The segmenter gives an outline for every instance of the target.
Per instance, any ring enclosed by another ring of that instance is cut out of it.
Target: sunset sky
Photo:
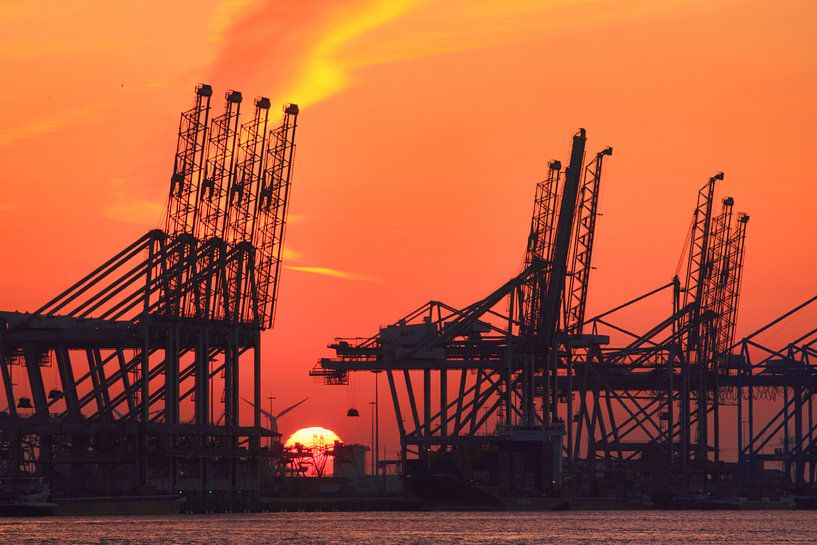
[[[570,136],[579,126],[588,129],[588,152],[614,146],[604,182],[588,313],[600,311],[669,281],[677,268],[697,191],[716,170],[727,173],[718,192],[735,197],[735,209],[751,214],[738,335],[752,330],[815,293],[815,158],[817,154],[817,3],[811,1],[625,0],[530,0],[261,1],[96,2],[76,0],[0,3],[0,226],[3,230],[0,308],[31,311],[159,222],[171,174],[179,112],[189,107],[197,82],[213,84],[216,112],[227,89],[301,105],[301,113],[284,271],[275,330],[265,333],[263,396],[273,395],[280,409],[309,395],[309,402],[280,421],[283,434],[311,424],[333,428],[345,441],[369,442],[370,377],[362,377],[353,388],[326,387],[306,375],[335,336],[368,336],[431,298],[463,306],[492,291],[516,272],[522,258],[535,186],[551,158],[566,160]],[[658,322],[667,302],[631,319],[634,327]],[[383,437],[391,454],[398,447],[395,433],[386,430]],[[392,429],[392,412],[384,407],[382,419]],[[364,418],[345,417],[353,403]]]

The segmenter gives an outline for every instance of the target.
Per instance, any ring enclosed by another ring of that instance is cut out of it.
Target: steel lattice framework
[[[150,231],[33,313],[0,312],[0,362],[7,415],[0,420],[1,470],[7,474],[24,471],[48,478],[56,495],[127,493],[144,488],[185,492],[190,495],[258,493],[261,467],[273,455],[260,439],[273,433],[262,427],[260,409],[261,331],[271,326],[279,277],[298,112],[296,105],[285,105],[282,125],[267,131],[269,99],[256,99],[254,117],[239,129],[240,92],[227,91],[224,113],[210,120],[210,85],[197,86],[194,107],[182,113],[164,229]],[[253,414],[240,414],[239,383],[252,383]]]

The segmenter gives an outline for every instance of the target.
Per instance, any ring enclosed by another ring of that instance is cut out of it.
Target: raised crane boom
[[[196,98],[194,106],[181,114],[178,137],[165,220],[164,231],[170,235],[185,233],[194,234],[195,210],[200,179],[205,160],[204,155],[207,142],[207,128],[210,109],[211,85],[201,84],[196,87]]]
[[[255,102],[255,111],[252,119],[241,126],[239,154],[227,199],[226,224],[224,230],[226,238],[233,243],[251,242],[254,228],[254,216],[259,185],[263,170],[264,151],[266,146],[267,130],[270,102],[266,97],[258,97]]]
[[[235,245],[235,255],[230,261],[226,274],[227,280],[224,292],[228,302],[226,311],[230,320],[241,322],[253,322],[258,320],[258,302],[256,284],[256,256],[253,244],[253,235],[256,224],[256,204],[263,170],[270,102],[266,97],[258,97],[255,102],[254,118],[242,125],[239,146],[239,155],[232,184],[227,197],[226,225],[224,230],[226,239]]]
[[[212,119],[208,143],[206,166],[198,195],[198,217],[196,234],[200,241],[204,241],[213,238],[224,238],[224,218],[226,211],[227,192],[233,182],[235,162],[237,158],[236,149],[238,141],[240,110],[242,95],[237,91],[228,91],[225,96],[224,114]]]
[[[525,269],[536,263],[541,264],[538,273],[530,276],[523,287],[520,308],[520,328],[522,336],[531,337],[536,333],[539,316],[540,293],[547,286],[550,268],[549,264],[552,259],[555,222],[558,212],[559,187],[562,181],[561,164],[558,160],[548,162],[548,173],[545,179],[537,184],[530,230],[527,242],[524,264]]]
[[[556,337],[567,271],[567,263],[579,189],[579,184],[582,173],[586,139],[585,129],[579,129],[578,133],[573,136],[571,156],[566,172],[558,220],[555,233],[553,255],[550,267],[550,273],[547,288],[541,292],[542,303],[539,310],[540,318],[540,327],[537,333],[538,340],[537,345],[545,350],[552,349]]]
[[[739,303],[744,259],[746,230],[749,219],[748,214],[740,213],[737,219],[737,223],[730,236],[725,254],[725,267],[722,273],[722,279],[723,299],[720,311],[720,320],[714,353],[719,372],[725,370],[730,351],[733,347]]]
[[[696,207],[693,215],[693,219],[687,252],[686,278],[683,287],[683,306],[694,304],[691,320],[695,323],[688,333],[686,350],[688,358],[696,353],[700,342],[699,325],[706,286],[711,270],[711,257],[710,250],[713,215],[713,205],[716,182],[724,179],[724,174],[720,172],[710,178],[708,182],[699,190]]]
[[[266,327],[272,327],[274,319],[281,265],[295,145],[295,135],[299,110],[296,104],[285,105],[283,119],[281,125],[270,133],[270,146],[267,151],[266,165],[259,189],[256,216],[256,231],[253,238],[257,253],[257,286],[259,302],[259,320]]]
[[[603,168],[604,157],[612,155],[613,147],[608,147],[596,154],[594,159],[585,168],[584,178],[579,197],[572,246],[572,255],[570,267],[569,287],[565,296],[566,311],[565,316],[564,331],[569,334],[581,334],[584,321],[591,266],[601,180]]]

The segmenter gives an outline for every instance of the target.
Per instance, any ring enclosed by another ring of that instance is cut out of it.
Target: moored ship
[[[154,515],[175,514],[179,513],[185,501],[182,497],[170,494],[158,494],[154,495],[135,495],[58,498],[53,500],[54,507],[53,514],[66,516],[75,515]]]

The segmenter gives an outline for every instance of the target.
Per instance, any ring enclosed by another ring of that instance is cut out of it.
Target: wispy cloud
[[[512,2],[496,0],[317,0],[299,5],[297,10],[287,0],[227,0],[217,11],[213,24],[221,37],[220,53],[213,67],[217,77],[246,81],[247,74],[255,74],[251,84],[270,90],[273,98],[310,105],[335,95],[351,85],[356,71],[371,65],[422,58],[524,41],[539,40],[557,34],[670,16],[693,9],[706,9],[719,0],[616,0],[516,0]]]
[[[292,261],[298,262],[303,260],[303,255],[302,253],[288,247],[283,247],[283,260],[287,262]]]
[[[353,11],[351,15],[340,21],[320,38],[309,51],[305,57],[299,76],[288,91],[288,95],[307,105],[324,99],[347,87],[349,80],[349,68],[341,56],[342,49],[361,36],[394,20],[421,3],[416,0],[391,0],[387,2],[372,2],[363,9]]]
[[[79,109],[60,112],[44,117],[31,119],[17,126],[0,128],[0,146],[8,145],[23,140],[58,131],[69,126],[97,121],[101,118],[102,110],[97,106],[87,106]]]
[[[348,85],[351,67],[342,54],[342,50],[371,31],[398,19],[425,0],[315,0],[294,5],[289,0],[269,0],[265,2],[233,0],[217,11],[211,24],[221,38],[218,44],[220,51],[212,66],[214,80],[241,87],[246,85],[248,93],[263,93],[278,101],[293,101],[302,106],[314,104],[341,91]]]
[[[659,3],[652,0],[515,0],[511,2],[500,0],[427,0],[415,3],[414,8],[391,23],[382,25],[367,34],[365,39],[350,41],[347,47],[336,53],[347,67],[359,67],[379,63],[415,59],[518,42],[538,40],[566,32],[599,28],[635,21],[673,16],[685,10],[710,8],[714,4],[728,0],[665,0]]]
[[[327,267],[305,266],[286,266],[287,269],[314,274],[322,275],[345,280],[362,281],[383,284],[382,280],[373,277],[336,269]]]

